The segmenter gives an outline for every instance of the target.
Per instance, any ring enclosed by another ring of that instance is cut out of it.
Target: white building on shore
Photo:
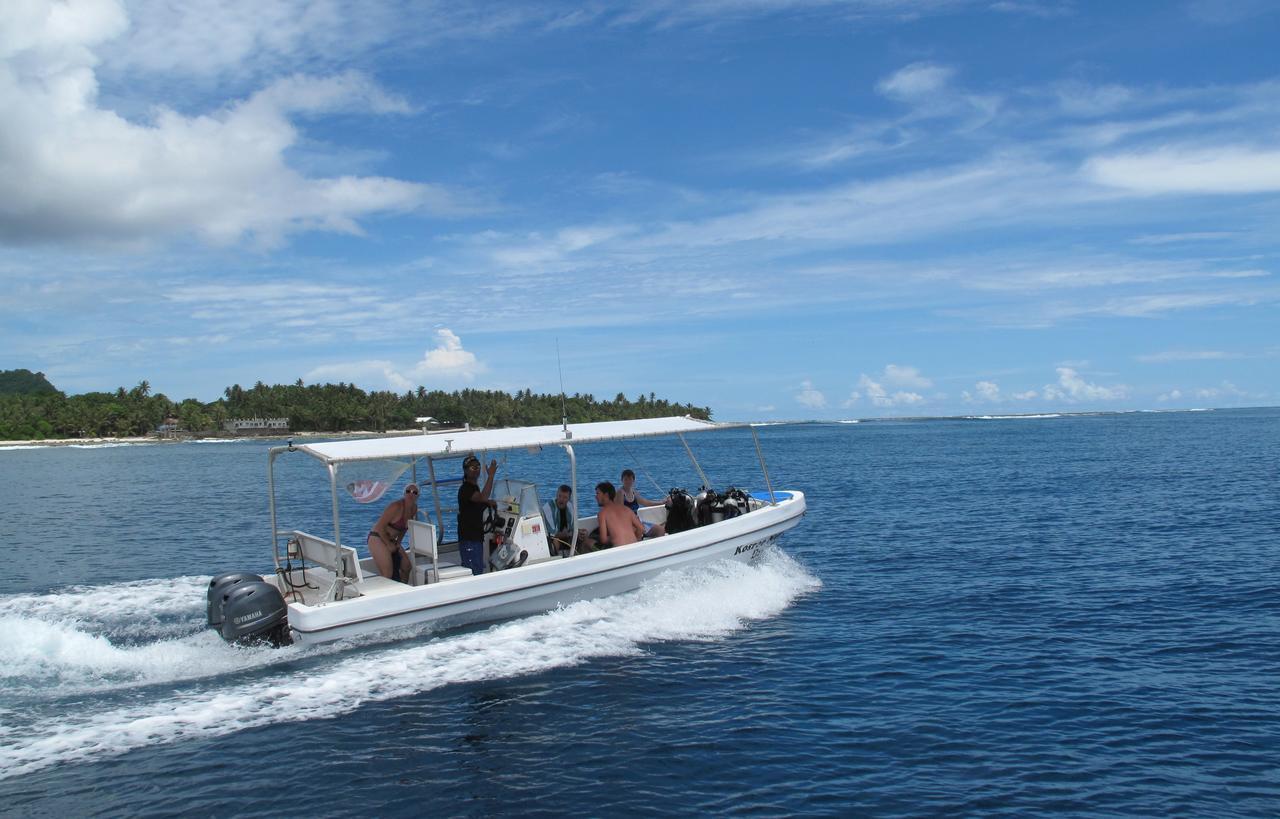
[[[239,434],[281,433],[289,431],[289,418],[263,418],[231,419],[224,422],[224,429],[228,432]]]

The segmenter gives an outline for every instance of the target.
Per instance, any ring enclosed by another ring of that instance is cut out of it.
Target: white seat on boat
[[[414,564],[412,568],[412,585],[416,586],[461,577],[468,577],[472,575],[471,571],[454,560],[439,555],[436,525],[412,519],[409,523],[411,550]],[[430,559],[430,565],[418,565],[418,557]]]
[[[640,507],[637,514],[641,521],[652,524],[664,524],[667,517],[667,510],[665,505],[655,505],[655,506]]]
[[[339,545],[331,541],[296,530],[293,534],[304,560],[328,571],[332,576],[332,582],[322,598],[325,602],[341,599],[350,592],[351,596],[360,596],[356,586],[364,577],[357,552],[353,548]]]
[[[353,548],[338,545],[331,541],[296,530],[294,534],[298,542],[303,558],[312,563],[327,569],[336,575],[357,582],[364,578],[357,553]]]

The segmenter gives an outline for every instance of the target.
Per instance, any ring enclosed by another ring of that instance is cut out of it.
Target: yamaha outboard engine
[[[223,621],[223,604],[224,596],[239,584],[250,582],[263,582],[263,577],[257,574],[242,572],[232,572],[215,576],[210,582],[207,594],[207,620],[210,627],[219,628]]]
[[[235,585],[223,596],[221,634],[226,641],[247,643],[265,641],[277,647],[290,644],[292,640],[288,630],[287,607],[278,588],[270,583],[260,580],[243,582]]]

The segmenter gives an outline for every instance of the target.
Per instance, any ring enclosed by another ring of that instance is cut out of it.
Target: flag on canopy
[[[409,463],[383,460],[354,463],[343,465],[342,470],[347,479],[343,484],[346,491],[357,503],[366,504],[375,502],[382,498],[409,467]]]

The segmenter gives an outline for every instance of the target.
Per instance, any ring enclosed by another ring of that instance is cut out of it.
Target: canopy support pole
[[[704,489],[711,489],[712,487],[710,482],[693,453],[686,440],[683,433],[677,433],[678,437],[685,449],[695,469],[699,475],[702,481]]]
[[[576,463],[576,456],[572,446],[568,444],[561,444],[569,456],[571,479],[570,484],[572,488],[571,499],[573,506],[573,519],[574,523],[570,546],[570,556],[576,555],[576,547],[578,532],[578,497]]]
[[[280,559],[278,550],[276,500],[274,489],[274,462],[279,453],[285,448],[272,448],[269,453],[268,474],[269,511],[271,530],[271,540],[273,560],[277,569],[280,569]]]
[[[762,451],[756,428],[751,426],[751,431],[762,470],[763,475],[769,495],[771,505],[778,505],[774,495],[768,470]]]
[[[340,536],[339,503],[337,484],[337,466],[331,462],[327,465],[330,477],[333,518],[334,536],[334,544],[343,545]]]
[[[441,504],[438,491],[437,481],[434,465],[434,459],[427,457],[426,461],[428,466],[429,474],[433,495],[433,500],[438,527],[437,534],[437,545],[443,541],[444,525],[443,521]]]

